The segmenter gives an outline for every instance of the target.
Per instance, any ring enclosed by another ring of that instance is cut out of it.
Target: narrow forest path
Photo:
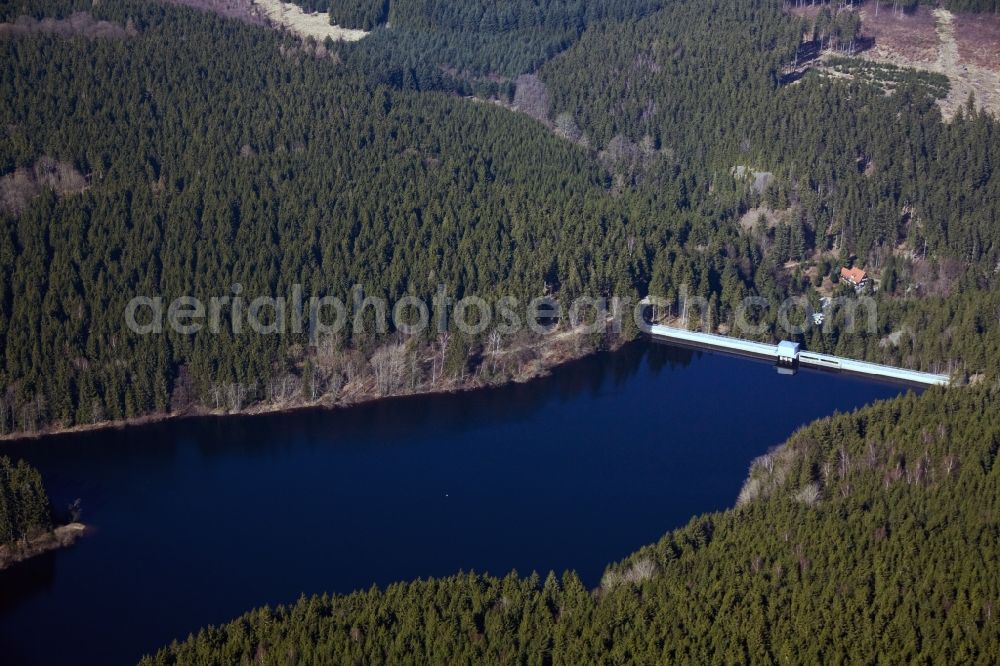
[[[1000,113],[1000,73],[963,60],[956,36],[955,16],[949,10],[938,8],[933,11],[936,21],[935,29],[939,40],[937,59],[930,69],[947,76],[951,84],[951,89],[947,97],[940,101],[943,115],[947,118],[951,118],[965,105],[971,94],[975,97],[978,105],[996,113]]]
[[[992,53],[1000,52],[1000,30],[993,26],[992,17],[970,14],[955,14],[943,8],[929,9],[922,7],[912,14],[900,14],[883,11],[877,17],[872,10],[861,10],[864,31],[875,38],[874,47],[861,54],[861,58],[942,74],[950,81],[950,94],[938,101],[945,119],[951,119],[968,101],[970,94],[974,95],[977,106],[1000,116],[1000,61],[988,56]],[[988,57],[976,57],[984,52]]]
[[[970,93],[974,92],[973,87],[967,79],[961,75],[962,71],[958,46],[955,36],[954,16],[949,10],[938,8],[933,11],[936,21],[935,28],[939,41],[937,58],[932,69],[947,76],[951,83],[951,89],[948,96],[941,103],[945,117],[950,117],[954,116],[960,106],[965,103]]]

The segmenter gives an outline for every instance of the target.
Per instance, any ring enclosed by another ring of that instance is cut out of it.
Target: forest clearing
[[[939,101],[944,116],[950,120],[967,101],[970,93],[974,95],[979,106],[994,113],[1000,112],[1000,17],[987,15],[960,15],[941,8],[932,10],[922,6],[911,14],[893,13],[891,5],[887,4],[879,10],[867,6],[862,12],[864,32],[874,38],[874,46],[862,56],[875,61],[944,74],[952,85],[947,97]]]
[[[335,41],[357,42],[369,34],[362,30],[347,29],[331,24],[329,14],[318,12],[307,12],[297,5],[276,0],[168,0],[172,3],[214,13],[229,18],[234,18],[253,25],[267,25],[284,28],[303,39],[312,38],[321,43],[328,37]]]
[[[264,12],[269,19],[293,32],[303,38],[313,38],[321,42],[328,37],[335,41],[359,41],[369,34],[363,30],[341,28],[330,23],[329,14],[320,12],[308,13],[304,11],[297,5],[281,2],[281,0],[254,0],[254,4],[258,5]]]

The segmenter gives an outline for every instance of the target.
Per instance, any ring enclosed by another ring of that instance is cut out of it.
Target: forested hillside
[[[384,82],[408,88],[494,91],[509,90],[511,78],[534,70],[575,42],[587,27],[603,22],[620,22],[647,15],[659,8],[663,0],[633,0],[624,3],[611,0],[545,0],[541,2],[524,0],[500,3],[481,0],[447,0],[432,2],[425,0],[350,0],[330,4],[331,21],[336,24],[375,30],[367,39],[343,50],[349,64]]]
[[[24,431],[53,420],[67,424],[138,415],[195,397],[213,405],[220,386],[246,388],[247,400],[263,398],[271,377],[283,377],[300,362],[304,337],[244,335],[139,338],[123,329],[124,306],[134,295],[229,295],[233,283],[253,295],[288,295],[296,282],[310,295],[333,295],[348,302],[353,284],[392,301],[407,293],[430,299],[440,283],[452,294],[536,296],[557,279],[571,292],[633,292],[634,277],[648,271],[647,248],[677,234],[673,201],[608,198],[604,174],[581,149],[556,138],[530,120],[500,109],[435,95],[393,92],[303,55],[281,56],[282,37],[203,14],[147,3],[105,3],[101,16],[122,23],[131,19],[141,32],[132,40],[86,42],[38,36],[3,41],[3,126],[10,137],[0,147],[4,173],[54,154],[88,176],[89,188],[71,197],[41,196],[19,215],[5,214],[0,249],[6,279],[0,304],[6,398],[0,426]],[[362,336],[337,342],[370,352],[379,341]],[[177,396],[176,378],[190,378]]]
[[[787,246],[786,260],[839,246],[858,255],[867,267],[886,261],[902,241],[922,256],[940,252],[981,267],[980,280],[990,279],[1000,257],[1000,227],[997,223],[1000,174],[994,167],[1000,157],[1000,134],[994,119],[970,112],[950,124],[942,124],[937,108],[920,85],[902,85],[889,96],[877,85],[817,77],[791,85],[779,85],[781,66],[791,62],[800,31],[776,4],[762,9],[750,0],[735,0],[723,11],[707,12],[701,3],[675,2],[642,21],[590,30],[570,51],[545,66],[540,74],[551,92],[553,113],[568,113],[596,146],[606,148],[616,141],[638,143],[646,138],[710,181],[740,164],[777,175],[770,208],[794,210],[789,221],[799,242]]]
[[[0,546],[7,545],[47,532],[52,528],[51,511],[48,498],[38,471],[22,460],[15,463],[8,457],[0,456]]]
[[[996,14],[1000,12],[1000,1],[996,0],[943,0],[940,5],[952,11],[959,12],[992,13]]]
[[[65,18],[61,30],[0,30],[0,436],[174,412],[242,411],[253,405],[341,404],[357,399],[507,381],[545,363],[531,334],[379,331],[370,310],[358,328],[317,340],[302,333],[266,334],[233,325],[234,306],[215,333],[139,335],[125,327],[126,306],[133,297],[291,297],[364,295],[394,302],[407,295],[432,303],[440,286],[452,298],[623,297],[662,296],[668,316],[687,315],[685,296],[704,297],[714,327],[731,332],[744,297],[764,297],[760,338],[795,337],[810,348],[973,378],[977,386],[910,396],[813,424],[755,463],[735,509],[698,518],[609,569],[597,591],[575,577],[462,574],[258,611],[163,650],[147,663],[412,663],[857,662],[882,654],[919,662],[992,662],[1000,652],[998,618],[1000,396],[994,387],[1000,362],[1000,125],[972,104],[947,124],[939,111],[942,80],[898,69],[863,76],[858,60],[838,60],[839,75],[795,68],[804,47],[825,36],[813,22],[784,12],[780,0],[553,0],[513,3],[406,0],[301,1],[307,9],[328,9],[334,22],[374,31],[355,45],[303,42],[289,34],[149,0],[9,0],[0,4],[0,22]],[[851,330],[841,314],[794,337],[777,330],[778,303],[792,295],[809,300],[855,294],[837,276],[848,265],[867,269],[877,281],[878,320],[872,330]],[[49,505],[36,470],[0,458],[0,543],[51,528]],[[618,343],[638,333],[631,325],[573,342],[575,355]],[[956,0],[954,8],[989,9],[989,3]],[[74,16],[99,30],[72,30]]]
[[[335,403],[348,385],[366,385],[374,396],[439,388],[442,377],[512,378],[525,361],[494,359],[530,341],[492,338],[490,364],[482,361],[492,330],[477,337],[413,338],[368,327],[316,347],[303,335],[261,335],[223,325],[219,334],[137,336],[124,328],[124,307],[134,296],[234,296],[287,296],[301,283],[304,297],[331,295],[349,303],[353,285],[391,302],[410,294],[429,302],[441,283],[450,295],[592,297],[665,295],[677,314],[682,293],[708,298],[714,322],[729,325],[742,298],[838,294],[828,277],[852,261],[885,275],[877,330],[847,335],[839,317],[801,337],[810,347],[941,371],[995,369],[998,322],[994,312],[1000,196],[1000,138],[995,120],[971,111],[945,126],[923,81],[903,81],[889,97],[878,85],[811,77],[783,86],[781,73],[803,28],[773,3],[723,0],[709,12],[702,3],[680,1],[656,11],[653,3],[552,2],[540,13],[520,9],[500,51],[520,54],[517,30],[582,30],[579,41],[515,90],[513,103],[536,109],[546,125],[493,104],[413,88],[344,45],[340,62],[289,36],[182,8],[131,0],[14,2],[0,5],[0,19],[64,17],[81,10],[121,27],[114,39],[34,33],[1,38],[0,175],[4,189],[30,183],[0,214],[0,434],[205,408],[237,411],[255,403]],[[472,5],[412,4],[394,9],[427,29],[474,30]],[[775,334],[776,307],[763,315],[767,338]],[[767,188],[751,186],[755,170],[773,176]],[[575,353],[610,343],[598,335]],[[389,378],[379,374],[381,359],[394,369]]]
[[[528,577],[461,574],[446,579],[411,582],[341,596],[304,598],[292,606],[256,610],[228,625],[207,629],[144,660],[144,664],[293,663],[441,663],[616,664],[678,662],[715,663],[865,663],[877,655],[898,663],[991,663],[1000,652],[1000,582],[994,574],[1000,564],[1000,399],[995,390],[964,389],[912,395],[820,421],[796,433],[785,445],[756,461],[737,508],[700,517],[608,569],[598,590],[589,591],[573,573]]]

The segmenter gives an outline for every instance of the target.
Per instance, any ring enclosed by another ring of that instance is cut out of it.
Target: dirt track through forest
[[[941,8],[933,10],[935,32],[931,33],[928,22],[922,21],[919,13],[927,10],[921,8],[916,16],[882,16],[876,19],[872,16],[864,16],[864,23],[876,26],[876,42],[874,48],[862,54],[863,58],[943,74],[948,77],[951,87],[948,96],[939,101],[944,117],[950,120],[967,101],[970,93],[974,95],[978,106],[1000,116],[1000,67],[989,67],[980,59],[972,59],[964,56],[972,51],[971,47],[1000,50],[1000,43],[986,44],[966,44],[969,38],[955,27],[959,21],[987,20],[988,17],[956,16],[949,11]],[[917,56],[912,46],[929,40],[936,41],[936,57],[932,60]]]

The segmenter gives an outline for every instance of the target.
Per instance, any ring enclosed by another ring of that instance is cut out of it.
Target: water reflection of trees
[[[19,606],[38,594],[50,588],[55,580],[55,552],[47,552],[13,565],[4,571],[0,571],[0,622],[5,611]]]
[[[691,365],[696,354],[701,355],[701,351],[693,349],[660,343],[653,343],[648,345],[648,361],[650,369],[654,374],[659,374],[665,367],[671,370],[685,368]]]
[[[59,461],[59,468],[74,467],[73,461],[89,466],[102,459],[116,465],[136,463],[141,458],[141,467],[165,465],[186,447],[193,446],[198,455],[209,458],[228,455],[267,456],[297,447],[340,446],[350,449],[373,446],[390,447],[407,445],[415,433],[426,436],[431,430],[443,438],[454,432],[491,427],[504,422],[533,419],[553,401],[567,402],[626,384],[646,367],[653,374],[689,366],[698,351],[639,340],[617,351],[596,354],[554,369],[550,375],[525,383],[460,393],[398,397],[338,409],[305,409],[286,413],[251,416],[194,417],[108,431],[60,436],[27,453],[43,467],[51,467],[45,463]]]
[[[236,449],[244,453],[271,453],[289,446],[341,446],[350,448],[407,446],[414,436],[434,431],[440,437],[469,430],[490,428],[500,423],[535,419],[552,401],[567,402],[585,395],[597,396],[604,389],[624,385],[641,371],[645,360],[652,372],[688,366],[694,357],[692,351],[637,341],[615,352],[599,353],[554,369],[550,375],[526,383],[452,394],[420,395],[391,398],[340,409],[314,409],[254,417],[229,417],[210,420],[211,437],[198,436],[199,447],[204,455],[224,455]]]

